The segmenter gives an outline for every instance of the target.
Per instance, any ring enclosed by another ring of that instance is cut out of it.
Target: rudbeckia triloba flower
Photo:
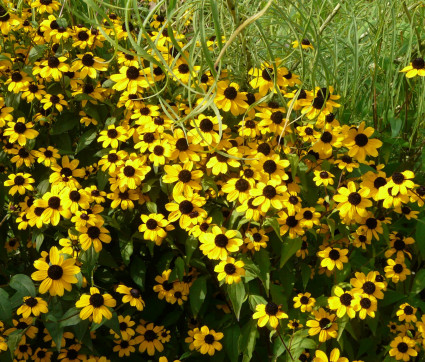
[[[293,48],[297,48],[301,46],[302,49],[314,49],[312,44],[311,43],[309,39],[305,38],[300,41],[300,42],[297,40],[293,41],[292,44]]]
[[[211,231],[213,232],[203,234],[200,236],[200,240],[201,244],[200,249],[209,259],[216,260],[226,260],[229,253],[238,251],[243,242],[240,238],[237,237],[238,233],[236,230],[227,230],[218,226],[214,226]]]
[[[114,340],[114,344],[115,342],[116,344],[113,348],[113,352],[118,352],[119,357],[123,359],[124,356],[129,357],[132,352],[133,354],[136,350],[134,346],[136,343],[134,339],[130,339],[128,340]]]
[[[381,140],[375,139],[370,138],[374,132],[374,128],[370,127],[365,128],[365,122],[362,122],[359,127],[351,127],[348,131],[345,139],[343,143],[348,149],[348,156],[352,157],[361,162],[365,161],[366,156],[370,156],[374,157],[378,156],[378,150],[383,144]]]
[[[239,92],[239,85],[233,82],[231,83],[227,81],[219,81],[217,84],[217,93],[214,98],[214,102],[218,108],[226,112],[231,111],[232,115],[237,116],[244,113],[248,107],[248,105],[244,99],[245,97],[243,92]]]
[[[393,357],[397,360],[409,361],[413,357],[417,356],[418,352],[414,349],[416,344],[415,341],[407,336],[397,336],[390,344],[391,349],[389,351],[389,355]]]
[[[18,308],[17,312],[18,316],[21,313],[23,318],[27,318],[31,315],[38,317],[41,313],[47,313],[48,311],[47,302],[42,299],[38,297],[34,297],[28,296],[27,297],[23,297],[23,305]]]
[[[364,319],[368,316],[372,317],[370,318],[375,318],[375,313],[377,310],[377,299],[371,295],[364,293],[362,294],[355,294],[354,305],[356,312],[358,312],[359,318],[363,320]]]
[[[334,348],[331,352],[329,358],[328,357],[325,352],[324,352],[320,350],[316,350],[315,354],[315,358],[311,361],[314,362],[349,362],[348,358],[342,357],[340,357],[340,351],[338,348]]]
[[[314,316],[315,320],[309,320],[306,322],[306,326],[310,327],[308,332],[310,336],[313,336],[319,334],[319,342],[324,342],[329,339],[337,337],[338,325],[335,321],[336,315],[327,313],[322,307],[317,311],[312,312]]]
[[[281,310],[281,306],[278,305],[273,302],[269,302],[266,304],[258,304],[256,307],[256,311],[253,315],[252,319],[258,319],[258,326],[263,327],[269,322],[270,326],[275,329],[279,326],[279,319],[288,318],[288,315]]]
[[[107,319],[112,319],[112,314],[109,308],[112,308],[116,306],[116,302],[110,294],[101,294],[97,288],[91,286],[90,291],[90,295],[85,294],[84,293],[76,303],[76,308],[83,308],[80,312],[80,318],[84,320],[92,316],[95,323],[101,323],[103,316]]]
[[[95,225],[91,225],[83,226],[76,227],[77,231],[80,232],[79,241],[80,239],[81,246],[83,250],[88,250],[92,244],[96,252],[100,252],[102,249],[102,243],[110,243],[112,240],[108,230],[103,226],[103,219],[102,221],[98,221]]]
[[[222,345],[219,341],[225,336],[222,332],[215,332],[214,330],[210,329],[206,326],[202,326],[198,332],[194,334],[194,341],[193,343],[195,348],[202,354],[207,354],[211,356],[215,355],[215,351],[219,351],[222,349]]]
[[[136,344],[139,344],[139,352],[142,353],[147,352],[149,356],[153,356],[155,353],[155,351],[161,352],[165,349],[163,345],[159,339],[159,335],[163,327],[161,326],[156,326],[152,323],[146,325],[139,325],[136,329],[136,331],[139,335],[134,339]]]
[[[117,287],[116,291],[117,293],[124,294],[122,300],[123,303],[128,303],[132,306],[136,307],[137,310],[141,311],[144,309],[145,303],[142,298],[139,290],[135,288],[131,288],[126,286],[122,284],[121,284]]]
[[[296,296],[293,298],[294,304],[294,308],[300,308],[301,312],[310,312],[315,305],[316,301],[315,298],[311,298],[311,293],[305,292],[307,293],[300,293]]]
[[[336,267],[339,271],[343,269],[343,264],[348,262],[347,253],[348,255],[348,249],[344,249],[327,247],[326,249],[317,253],[318,256],[322,258],[321,266],[330,269],[328,270],[332,270]]]
[[[12,143],[18,142],[20,146],[25,146],[28,140],[34,139],[39,135],[38,131],[32,129],[34,126],[32,122],[25,122],[25,117],[19,117],[16,122],[8,122],[8,128],[4,129],[3,135],[9,137],[9,142]]]
[[[367,212],[366,208],[372,206],[372,202],[368,199],[369,191],[366,189],[361,188],[357,191],[356,184],[352,181],[350,181],[347,187],[342,187],[338,188],[338,194],[332,198],[338,203],[337,208],[339,210],[341,218],[342,218],[350,223],[353,221],[361,222],[363,217],[367,216]]]
[[[337,286],[334,290],[335,296],[328,298],[328,302],[330,310],[335,310],[338,318],[342,318],[346,313],[350,318],[354,318],[356,310],[355,306],[354,297],[350,291],[345,291],[341,288]]]
[[[375,271],[370,271],[366,276],[364,273],[358,272],[355,273],[355,278],[351,278],[350,282],[353,287],[352,292],[354,294],[361,294],[363,293],[374,297],[378,299],[383,299],[385,294],[381,291],[385,289],[385,285],[382,281],[378,281],[379,273]]]
[[[400,305],[400,307],[396,314],[401,322],[404,321],[408,323],[413,322],[411,323],[416,323],[417,319],[416,315],[417,309],[418,308],[413,307],[407,303],[403,303],[405,304]]]
[[[63,296],[64,290],[71,291],[72,287],[71,284],[77,283],[77,278],[74,276],[80,272],[80,268],[75,265],[75,261],[72,257],[65,260],[63,256],[59,254],[58,248],[54,246],[50,249],[49,256],[49,264],[45,261],[39,260],[34,261],[34,267],[39,270],[31,274],[33,280],[42,282],[39,288],[39,292],[42,294],[48,292],[53,296]]]
[[[31,174],[25,173],[19,173],[15,174],[9,174],[8,176],[9,180],[4,181],[4,185],[10,187],[11,185],[11,189],[9,190],[9,194],[14,195],[15,195],[17,191],[20,195],[24,195],[27,191],[33,191],[34,189],[32,185],[30,185],[36,181],[32,178]]]
[[[156,245],[161,245],[162,241],[167,235],[167,231],[173,230],[174,226],[169,224],[168,220],[164,218],[164,215],[160,214],[151,214],[147,215],[143,213],[141,216],[142,224],[140,225],[138,230],[142,233],[145,240],[149,240],[155,242]]]
[[[219,264],[215,266],[214,271],[218,273],[217,277],[219,281],[225,280],[226,284],[240,283],[242,275],[243,277],[245,274],[244,264],[243,261],[235,261],[235,259],[229,256],[226,260],[222,260]]]
[[[422,58],[415,58],[410,64],[410,65],[405,67],[400,71],[406,73],[406,78],[410,78],[414,77],[418,75],[424,78],[425,74],[425,60]]]

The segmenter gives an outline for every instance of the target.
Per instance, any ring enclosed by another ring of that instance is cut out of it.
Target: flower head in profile
[[[425,60],[422,58],[418,57],[413,60],[412,61],[408,66],[405,67],[400,71],[406,73],[406,77],[408,78],[412,78],[416,76],[424,77],[425,75]]]

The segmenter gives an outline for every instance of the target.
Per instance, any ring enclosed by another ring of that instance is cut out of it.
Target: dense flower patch
[[[0,101],[2,200],[6,200],[0,232],[3,243],[0,300],[0,360],[68,361],[165,360],[240,360],[268,360],[333,361],[408,360],[425,355],[425,305],[421,297],[425,284],[425,273],[421,270],[425,247],[415,234],[418,216],[423,216],[425,186],[419,184],[413,171],[389,166],[379,153],[384,144],[366,119],[353,125],[338,122],[338,109],[343,101],[332,86],[309,87],[278,58],[252,67],[244,80],[234,78],[230,70],[211,68],[184,49],[191,34],[191,14],[187,14],[185,31],[175,32],[161,11],[151,14],[146,33],[131,23],[137,20],[110,11],[97,28],[63,15],[62,3],[52,0],[15,3],[7,1],[0,8],[1,52],[0,63],[1,90]],[[408,77],[424,76],[425,62],[418,58],[401,70]],[[218,54],[220,42],[212,34],[201,45]],[[292,42],[304,52],[312,51],[315,45],[307,39]],[[148,13],[148,4],[140,9]]]

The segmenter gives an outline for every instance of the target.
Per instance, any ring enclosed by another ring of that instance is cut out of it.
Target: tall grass
[[[274,0],[263,16],[253,19],[269,2],[256,0],[212,0],[158,1],[149,13],[139,13],[137,0],[112,0],[108,2],[97,0],[67,0],[66,8],[76,20],[84,20],[96,26],[111,11],[118,13],[140,30],[138,36],[127,40],[139,55],[153,64],[159,64],[165,71],[172,72],[172,64],[167,64],[147,35],[146,27],[156,9],[161,9],[167,16],[168,21],[161,30],[168,29],[170,34],[184,32],[189,40],[183,49],[189,56],[190,65],[196,62],[211,71],[217,81],[220,71],[228,69],[242,86],[246,88],[247,72],[253,66],[258,66],[264,61],[281,58],[288,69],[301,76],[303,88],[333,86],[342,97],[341,106],[336,116],[344,123],[365,121],[380,133],[385,142],[381,151],[382,161],[392,163],[394,170],[401,164],[420,173],[425,164],[424,143],[425,116],[424,79],[413,78],[409,80],[399,71],[413,59],[424,55],[425,39],[420,39],[425,17],[425,7],[422,1],[342,1],[330,0],[326,1],[306,0],[302,1]],[[209,107],[219,116],[213,101],[212,91],[204,95],[204,102],[197,105],[193,104],[192,111],[180,121],[194,116]],[[156,94],[165,111],[174,118],[179,118],[168,104],[170,100],[162,97],[165,88],[156,89]],[[304,51],[299,48],[293,50],[291,42],[308,38],[314,46],[314,51]],[[199,94],[203,91],[181,83],[182,93]],[[218,48],[210,50],[206,41],[213,36],[218,37]],[[117,42],[112,34],[108,39],[116,49],[124,51],[123,43]],[[190,26],[186,22],[189,15],[193,18]],[[172,37],[175,48],[180,48],[177,41]],[[282,94],[277,94],[278,99],[284,101]],[[148,38],[148,46],[141,45]]]

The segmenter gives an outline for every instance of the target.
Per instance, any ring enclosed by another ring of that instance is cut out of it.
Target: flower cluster
[[[326,353],[326,341],[344,338],[344,345],[359,340],[355,329],[366,322],[374,336],[378,327],[379,310],[406,299],[395,311],[402,325],[390,324],[395,339],[383,339],[394,359],[407,361],[423,352],[425,344],[425,317],[418,321],[416,315],[423,307],[417,296],[424,288],[418,251],[412,231],[424,207],[425,186],[419,184],[413,171],[387,166],[379,151],[385,146],[366,119],[350,125],[337,120],[341,100],[334,86],[309,88],[281,57],[248,68],[247,79],[240,80],[228,69],[209,69],[186,49],[192,38],[192,13],[183,13],[186,24],[184,31],[174,30],[161,11],[152,15],[145,31],[134,25],[137,19],[109,11],[96,28],[62,16],[63,5],[55,0],[22,1],[19,10],[12,0],[0,5],[0,29],[3,35],[0,63],[0,125],[2,181],[8,202],[0,229],[4,230],[8,288],[0,290],[0,303],[5,303],[0,330],[0,352],[9,350],[17,360],[107,361],[136,355],[166,358],[203,358],[217,354],[237,360],[240,353],[251,358],[258,338],[260,354],[278,350],[300,360],[329,361],[347,361],[336,347]],[[425,75],[423,59],[416,59],[402,71],[409,77]],[[315,48],[308,39],[293,42],[293,47],[310,54]],[[213,36],[201,44],[218,54],[220,41]]]

